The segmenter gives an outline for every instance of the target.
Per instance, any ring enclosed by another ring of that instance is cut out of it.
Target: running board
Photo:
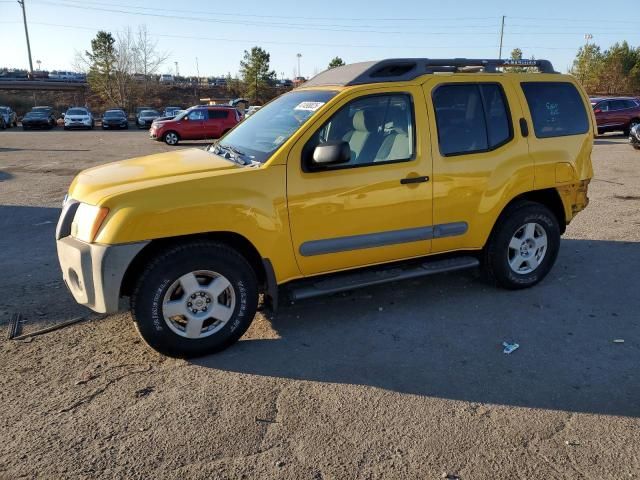
[[[291,286],[289,292],[290,301],[295,301],[360,288],[389,282],[426,276],[434,274],[448,272],[477,267],[480,263],[477,258],[469,256],[462,256],[430,261],[419,264],[413,264],[409,266],[384,266],[374,269],[352,273],[340,273],[314,281],[303,281],[296,286]]]

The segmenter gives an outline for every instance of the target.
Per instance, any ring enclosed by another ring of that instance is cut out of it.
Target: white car
[[[245,112],[245,118],[247,118],[249,117],[255,113],[260,109],[261,109],[261,106],[253,105],[255,106],[249,106],[249,107]]]
[[[67,110],[64,116],[64,129],[67,130],[74,128],[80,128],[93,129],[94,125],[94,121],[93,117],[91,113],[87,108],[81,107],[72,107]]]

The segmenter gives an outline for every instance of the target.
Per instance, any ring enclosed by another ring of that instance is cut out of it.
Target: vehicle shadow
[[[621,137],[616,141],[617,140],[599,139],[594,139],[594,145],[624,145],[628,142],[626,142],[626,137]]]
[[[57,323],[90,313],[87,309],[76,304],[63,282],[57,259],[55,239],[55,229],[60,212],[59,208],[0,205],[0,325],[7,323],[12,313],[20,313],[23,318],[22,333]]]
[[[14,177],[13,176],[13,175],[7,172],[3,171],[0,170],[0,182],[9,180]]]
[[[373,287],[345,294],[302,302],[283,308],[271,323],[272,339],[252,338],[251,333],[227,351],[194,361],[199,366],[254,375],[331,383],[355,384],[411,394],[471,402],[613,415],[640,416],[640,377],[637,366],[640,362],[640,296],[637,289],[640,282],[640,243],[565,239],[557,263],[545,282],[531,289],[516,291],[499,290],[485,285],[472,273],[459,273]],[[521,347],[507,356],[502,352],[502,341],[517,342]]]

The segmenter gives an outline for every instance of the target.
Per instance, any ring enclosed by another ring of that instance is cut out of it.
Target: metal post
[[[301,70],[300,63],[300,59],[302,56],[302,54],[300,53],[297,54],[298,68],[298,77],[301,77]]]
[[[25,4],[25,0],[17,0],[18,4],[21,6],[22,10],[24,25],[26,39],[28,52],[30,70],[29,70],[31,78],[33,78],[33,66],[31,53],[29,36],[28,31],[26,15]]]
[[[504,30],[505,21],[505,17],[503,14],[501,24],[500,40],[499,53],[498,59],[502,59],[503,40]]]

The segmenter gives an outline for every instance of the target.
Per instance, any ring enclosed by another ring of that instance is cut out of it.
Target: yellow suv
[[[129,306],[141,336],[150,346],[168,355],[193,356],[222,350],[240,338],[253,320],[261,294],[265,305],[276,307],[279,292],[294,300],[391,281],[480,266],[489,281],[512,290],[532,286],[544,278],[555,262],[562,233],[572,218],[588,204],[587,187],[592,176],[591,151],[596,127],[588,97],[573,77],[556,73],[550,62],[454,59],[393,59],[353,64],[322,72],[303,86],[276,98],[207,149],[187,149],[121,161],[82,171],[72,183],[57,227],[57,248],[64,279],[76,300],[98,312],[114,312]],[[513,66],[527,67],[527,73],[510,73]]]

